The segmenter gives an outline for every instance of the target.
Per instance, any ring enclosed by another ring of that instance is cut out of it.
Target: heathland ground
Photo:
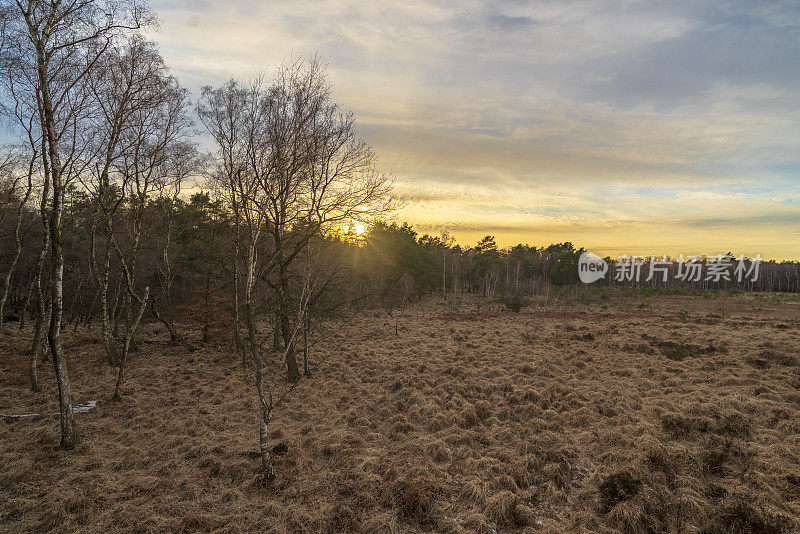
[[[0,418],[0,531],[167,532],[196,531],[239,532],[793,532],[800,515],[800,299],[790,295],[652,295],[606,290],[530,304],[517,314],[477,297],[422,300],[388,314],[385,310],[348,312],[323,324],[311,358],[321,362],[275,413],[271,435],[279,453],[274,484],[262,487],[257,450],[258,419],[252,374],[232,352],[224,335],[189,354],[155,325],[145,325],[129,362],[122,402],[110,402],[116,370],[97,364],[105,359],[98,329],[67,328],[65,347],[76,404],[97,400],[97,408],[76,415],[82,441],[74,451],[60,451],[58,417]],[[43,393],[28,391],[27,360],[30,333],[11,326],[0,340],[0,414],[58,412],[52,364],[41,365]]]

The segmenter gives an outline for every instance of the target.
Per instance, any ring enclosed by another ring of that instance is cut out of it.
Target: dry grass
[[[0,421],[0,531],[301,532],[728,532],[773,533],[794,531],[800,512],[800,387],[798,302],[739,297],[727,300],[723,319],[718,300],[693,297],[653,297],[644,308],[636,298],[614,296],[597,302],[524,309],[518,314],[467,299],[458,307],[431,301],[406,308],[398,327],[378,312],[359,315],[347,328],[333,328],[317,352],[331,355],[324,367],[298,387],[290,402],[277,413],[271,436],[289,447],[276,461],[277,483],[267,490],[259,484],[255,401],[251,374],[220,344],[211,343],[192,355],[165,342],[166,334],[151,329],[131,358],[123,403],[110,403],[115,371],[96,366],[103,355],[96,330],[68,334],[67,351],[76,402],[100,399],[97,409],[77,416],[83,443],[71,453],[58,450],[58,420],[54,417]],[[28,336],[10,330],[0,342],[0,413],[47,412],[57,410],[51,364],[43,365],[43,394],[27,392],[25,355]]]

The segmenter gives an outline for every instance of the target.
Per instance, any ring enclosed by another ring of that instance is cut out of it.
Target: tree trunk
[[[259,352],[252,302],[252,291],[255,280],[255,245],[251,242],[248,258],[244,307],[248,338],[249,353],[254,364],[256,377],[256,385],[259,407],[259,446],[265,482],[269,483],[275,478],[274,471],[271,461],[271,452],[268,446],[268,426],[271,414],[264,387],[263,366]]]
[[[130,347],[132,339],[144,313],[149,295],[149,287],[146,287],[136,316],[133,320],[128,329],[122,346],[122,350],[118,365],[117,382],[116,380],[115,391],[111,401],[121,401],[121,388],[123,380],[125,363]]]
[[[304,374],[306,377],[310,377],[309,346],[308,338],[310,329],[310,317],[306,311],[303,318],[304,322],[303,335],[303,358]]]
[[[234,292],[233,313],[233,328],[234,346],[236,355],[242,357],[242,363],[245,364],[247,360],[243,347],[240,330],[239,297],[239,279],[238,264],[240,240],[240,233],[238,213],[237,211],[235,222],[236,229],[235,248],[233,263]]]
[[[112,366],[117,365],[117,357],[116,350],[110,317],[110,312],[108,302],[108,291],[110,275],[110,264],[111,248],[107,237],[106,245],[104,255],[102,275],[99,277],[100,287],[101,315],[101,323],[103,342],[107,358],[108,364]]]
[[[246,364],[246,358],[243,347],[240,330],[239,308],[238,287],[238,273],[235,274],[234,295],[233,331],[234,337],[234,345],[236,354],[242,356],[242,362]]]
[[[283,234],[284,228],[280,221],[275,221],[273,230],[276,264],[278,270],[277,275],[276,291],[277,327],[279,327],[283,343],[282,347],[285,353],[285,359],[287,371],[287,381],[292,382],[299,378],[299,370],[294,348],[291,331],[290,316],[289,282],[286,261],[284,257],[283,242]]]
[[[261,360],[257,353],[253,354],[256,373],[256,383],[258,395],[259,409],[259,447],[262,463],[264,482],[268,484],[274,480],[275,476],[273,467],[271,463],[271,451],[268,444],[268,425],[270,421],[271,414],[268,406],[264,389],[263,372]]]
[[[294,348],[294,341],[292,336],[289,312],[288,285],[288,278],[283,267],[280,267],[280,286],[279,303],[280,325],[287,368],[287,381],[292,382],[298,379],[300,374]]]
[[[84,326],[89,329],[91,325],[91,320],[97,300],[99,296],[100,292],[98,291],[93,298],[84,318]]]
[[[64,262],[61,234],[62,203],[65,186],[62,181],[54,112],[49,87],[49,75],[42,41],[34,38],[37,51],[38,78],[41,92],[43,132],[47,139],[52,185],[52,203],[49,223],[51,254],[51,316],[48,337],[58,385],[60,409],[61,435],[61,447],[67,449],[74,448],[79,442],[72,406],[71,393],[67,370],[61,344],[61,325],[63,310],[63,284]]]
[[[43,148],[42,152],[43,166],[45,178],[42,191],[42,196],[40,204],[40,214],[43,233],[42,241],[36,265],[36,273],[33,288],[36,293],[37,304],[38,308],[30,357],[36,360],[41,356],[43,362],[45,353],[44,346],[45,325],[49,323],[50,308],[45,299],[45,294],[42,288],[42,276],[44,268],[44,263],[50,244],[49,220],[47,210],[50,180],[49,168],[47,164],[44,138],[42,142]],[[31,386],[33,390],[40,390],[41,386],[38,382],[38,375],[35,361],[30,364],[32,382]]]
[[[54,175],[53,185],[54,189],[53,194],[54,198],[50,226],[51,233],[50,237],[52,257],[51,280],[51,313],[48,340],[55,370],[59,393],[61,432],[61,447],[65,449],[73,449],[79,442],[76,425],[73,412],[69,379],[61,343],[61,325],[63,310],[63,281],[64,263],[60,232],[60,217],[62,208],[61,199],[61,187],[60,180]]]
[[[29,370],[32,391],[41,391],[41,385],[38,378],[38,360],[42,352],[45,334],[45,325],[49,315],[49,310],[45,304],[39,281],[37,279],[38,307],[38,313],[35,321],[33,341],[30,353]]]
[[[30,303],[32,296],[33,292],[33,288],[36,277],[34,278],[29,285],[28,291],[26,292],[26,296],[23,302],[20,313],[19,330],[23,331],[27,323],[26,318],[29,311]]]

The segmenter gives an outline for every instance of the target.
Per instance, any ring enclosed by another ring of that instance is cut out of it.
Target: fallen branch
[[[0,418],[7,418],[11,419],[18,418],[43,417],[47,416],[60,415],[60,412],[49,412],[51,413],[38,414],[34,413],[20,414],[0,414]],[[96,407],[98,401],[93,400],[86,403],[73,406],[72,413],[85,413]]]

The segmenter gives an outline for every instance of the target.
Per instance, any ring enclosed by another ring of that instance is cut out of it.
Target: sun
[[[366,232],[366,228],[367,229],[365,224],[360,222],[354,222],[353,225],[353,230],[356,235],[362,235]]]

